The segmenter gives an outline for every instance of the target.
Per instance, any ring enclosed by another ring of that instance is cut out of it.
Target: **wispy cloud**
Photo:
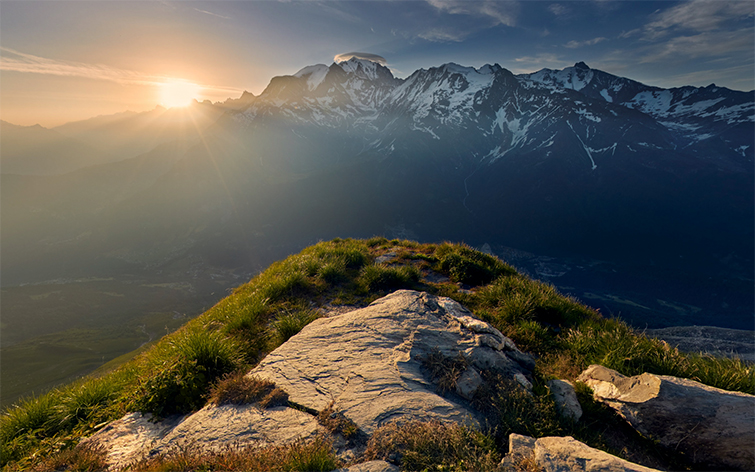
[[[648,48],[648,53],[640,60],[644,63],[692,58],[697,58],[723,56],[729,57],[735,53],[752,51],[753,43],[755,36],[755,30],[751,27],[746,29],[734,31],[708,31],[697,34],[677,36],[669,39],[659,45],[654,45]]]
[[[712,31],[718,29],[726,23],[754,17],[755,12],[751,1],[725,1],[693,0],[654,14],[650,22],[644,28],[644,37],[651,40],[664,36],[674,30],[690,30],[699,32]]]
[[[468,34],[463,32],[453,31],[449,29],[435,28],[419,33],[418,36],[423,39],[433,42],[462,42]]]
[[[177,78],[150,74],[98,64],[90,64],[81,62],[56,60],[33,55],[21,52],[5,47],[0,47],[0,70],[24,73],[28,73],[59,76],[76,77],[114,82],[125,85],[159,86],[170,80],[174,80]],[[206,85],[199,84],[204,90],[221,91],[239,93],[243,91],[229,87]]]
[[[524,56],[513,59],[517,66],[510,69],[514,73],[526,73],[535,71],[544,68],[552,68],[556,69],[569,66],[570,64],[562,59],[557,54],[549,53],[543,53],[532,56]]]
[[[137,72],[100,65],[96,65],[70,61],[60,61],[27,54],[5,47],[0,47],[3,54],[0,57],[0,70],[9,71],[64,76],[82,77],[116,82],[126,84],[156,84],[160,78]]]
[[[451,14],[474,16],[487,19],[491,24],[488,26],[495,26],[499,25],[512,26],[516,26],[516,20],[519,10],[519,3],[512,1],[495,1],[489,0],[475,1],[453,0],[427,0],[428,3],[440,11]]]
[[[573,49],[582,47],[587,46],[591,46],[607,40],[607,38],[603,37],[598,37],[589,40],[583,41],[577,41],[573,40],[565,44],[564,47]]]
[[[218,14],[208,11],[197,8],[193,8],[195,11],[222,19],[231,20],[232,18]]]

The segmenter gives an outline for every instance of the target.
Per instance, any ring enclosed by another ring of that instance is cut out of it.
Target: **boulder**
[[[693,462],[714,468],[729,470],[755,470],[755,396],[737,392],[732,392],[712,387],[690,380],[646,373],[632,377],[626,377],[615,371],[599,365],[592,365],[577,378],[592,388],[596,399],[612,407],[642,434],[660,442],[664,446],[683,452]]]
[[[264,359],[250,374],[273,382],[288,393],[290,401],[317,411],[330,406],[352,421],[367,434],[394,420],[436,420],[476,424],[475,414],[462,399],[470,398],[482,381],[481,370],[492,370],[513,379],[517,374],[526,381],[534,361],[514,346],[513,342],[487,323],[473,317],[471,313],[453,300],[416,291],[400,290],[378,300],[367,307],[340,315],[315,320]],[[448,358],[465,357],[468,367],[456,378],[458,397],[438,395],[438,388],[423,367],[423,359],[438,353]]]
[[[572,420],[576,422],[581,418],[583,412],[572,383],[567,380],[551,380],[546,383],[552,395],[559,413],[564,417]]]
[[[537,439],[512,433],[509,437],[509,453],[502,461],[501,468],[506,471],[529,470],[538,470],[544,472],[578,471],[585,472],[658,472],[657,470],[633,463],[599,450],[592,448],[569,436],[565,437],[545,437]]]

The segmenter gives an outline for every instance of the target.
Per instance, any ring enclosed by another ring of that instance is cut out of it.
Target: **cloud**
[[[5,47],[0,47],[3,54],[0,58],[0,70],[51,75],[78,77],[111,81],[123,84],[133,84],[152,85],[163,82],[165,78],[128,70],[115,68],[108,66],[69,61],[60,61],[27,54]]]
[[[518,2],[508,1],[503,2],[490,0],[475,1],[455,0],[426,0],[429,4],[438,10],[449,14],[474,16],[488,19],[492,24],[487,26],[492,26],[503,25],[512,27],[516,25],[516,19],[519,10],[519,6]]]
[[[583,41],[577,41],[573,40],[564,45],[564,47],[573,49],[582,47],[587,46],[591,46],[599,43],[608,39],[604,37],[598,37],[589,40]]]
[[[694,0],[656,13],[652,17],[652,21],[645,26],[645,39],[656,39],[665,35],[674,30],[690,30],[699,32],[712,31],[718,29],[726,23],[753,17],[754,13],[751,1],[722,1]]]
[[[514,60],[519,67],[511,68],[511,71],[516,74],[533,72],[545,68],[549,68],[558,69],[570,66],[571,64],[561,59],[558,55],[551,53],[542,53],[534,56],[526,56],[515,58]]]
[[[95,80],[103,80],[125,85],[159,86],[170,80],[175,80],[178,78],[143,73],[137,71],[122,69],[100,64],[91,64],[79,62],[54,60],[20,52],[6,47],[0,47],[0,70],[25,73],[85,78]],[[240,93],[243,91],[236,88],[198,84],[204,90],[221,92]]]
[[[674,37],[659,45],[653,45],[649,50],[651,51],[640,60],[644,63],[674,60],[683,60],[689,58],[697,58],[722,56],[729,57],[738,52],[749,52],[751,57],[752,46],[755,35],[755,29],[751,27],[746,29],[731,31],[708,31],[697,34]]]
[[[563,5],[561,4],[555,3],[548,6],[548,10],[556,16],[559,17],[564,16],[570,13],[571,11],[570,9]]]
[[[418,34],[420,38],[433,42],[460,42],[464,40],[464,39],[469,33],[465,33],[448,30],[444,30],[439,28],[435,28]]]
[[[203,10],[197,8],[193,8],[195,11],[212,16],[217,17],[222,19],[231,20],[232,18],[218,14],[209,11]]]
[[[334,57],[334,62],[338,63],[347,61],[352,58],[362,59],[378,63],[385,66],[387,62],[386,59],[381,56],[375,54],[358,52],[350,52],[348,53],[339,54]]]

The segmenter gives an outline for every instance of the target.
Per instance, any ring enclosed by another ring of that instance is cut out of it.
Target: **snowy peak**
[[[388,68],[376,62],[370,61],[365,59],[361,59],[353,56],[350,60],[334,63],[348,74],[372,81],[381,80],[392,80],[394,77]]]
[[[308,66],[302,69],[295,74],[294,77],[301,78],[306,78],[307,89],[311,91],[315,90],[320,85],[327,75],[330,69],[326,64],[317,64],[316,65]]]

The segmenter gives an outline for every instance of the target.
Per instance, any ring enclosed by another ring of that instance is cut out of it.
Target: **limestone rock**
[[[568,380],[552,380],[547,382],[547,385],[550,390],[555,402],[557,409],[562,416],[577,421],[581,418],[583,412],[575,391],[573,386]]]
[[[461,353],[468,359],[474,372],[465,372],[461,394],[469,397],[482,369],[493,369],[511,378],[518,374],[527,379],[529,362],[518,362],[507,354],[511,353],[528,360],[532,359],[516,349],[513,342],[487,323],[473,317],[471,313],[453,300],[415,291],[401,290],[373,302],[370,306],[344,314],[316,320],[269,355],[249,374],[273,381],[288,393],[291,401],[318,411],[333,403],[333,408],[341,412],[367,434],[392,420],[431,419],[474,424],[475,414],[458,400],[437,395],[437,388],[423,372],[420,360],[436,350],[448,357],[456,357]]]
[[[207,449],[221,449],[225,446],[238,445],[258,445],[291,443],[299,439],[308,439],[326,431],[320,426],[314,416],[292,408],[281,406],[268,409],[261,409],[253,405],[225,405],[219,406],[211,404],[188,417],[177,425],[152,447],[151,454],[167,452],[171,448],[186,444],[200,445]]]
[[[399,472],[399,468],[396,466],[384,461],[380,460],[375,460],[355,465],[345,468],[340,469],[332,472]]]
[[[149,416],[133,413],[109,425],[88,440],[107,447],[111,470],[120,470],[129,463],[188,444],[210,450],[222,449],[226,446],[261,446],[287,443],[321,434],[331,434],[317,422],[316,415],[329,408],[358,427],[358,437],[364,438],[379,427],[394,420],[429,419],[476,424],[475,413],[465,405],[484,380],[480,370],[489,368],[526,383],[534,361],[492,326],[473,317],[471,313],[452,300],[404,289],[376,301],[368,307],[316,320],[269,355],[249,374],[274,381],[300,409],[281,406],[263,410],[254,405],[208,405],[192,415],[152,423]],[[443,357],[457,358],[460,354],[468,360],[468,368],[456,381],[458,395],[441,396],[422,368],[422,360],[440,352]],[[342,458],[351,458],[361,445],[336,435],[333,444]],[[385,463],[367,463],[350,468],[350,472],[391,471],[398,469]]]
[[[755,470],[755,396],[715,388],[690,380],[646,373],[633,377],[626,377],[613,370],[597,365],[592,365],[577,378],[592,388],[596,399],[612,407],[642,434],[659,441],[662,445],[685,453],[691,461],[714,468],[748,470]]]
[[[599,450],[590,447],[571,437],[545,437],[537,439],[512,433],[509,437],[509,453],[502,462],[501,467],[505,471],[528,470],[540,470],[544,472],[578,471],[591,472],[658,472],[657,470],[633,463]]]
[[[119,470],[130,463],[138,461],[145,457],[152,447],[156,444],[178,424],[186,417],[177,416],[158,422],[153,422],[151,413],[145,415],[137,412],[128,414],[122,418],[112,422],[91,437],[83,440],[81,444],[99,444],[107,447],[107,455],[106,460],[112,470]]]

